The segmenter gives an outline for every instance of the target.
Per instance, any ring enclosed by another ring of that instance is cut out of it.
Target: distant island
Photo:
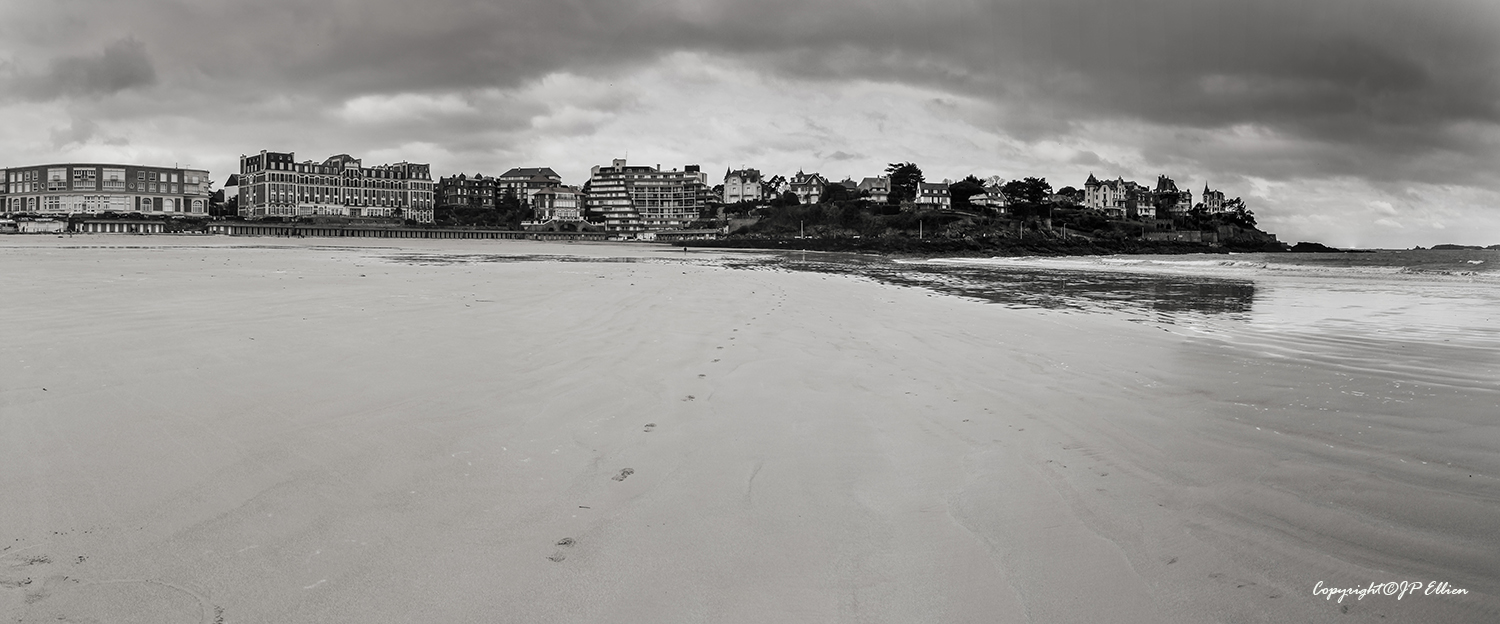
[[[1429,248],[1432,250],[1500,250],[1500,244],[1495,245],[1491,245],[1487,247],[1467,245],[1447,244],[1439,244]],[[1421,247],[1416,247],[1415,250],[1421,250]]]

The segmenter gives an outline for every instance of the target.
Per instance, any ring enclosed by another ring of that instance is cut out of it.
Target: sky
[[[826,0],[421,0],[0,0],[0,167],[65,162],[116,162],[208,168],[219,185],[237,169],[240,154],[292,150],[303,161],[346,152],[371,164],[404,161],[432,163],[434,175],[497,174],[516,166],[552,166],[570,185],[586,182],[590,167],[616,158],[669,168],[700,164],[716,184],[726,168],[754,167],[769,175],[816,171],[834,180],[879,175],[889,163],[915,161],[929,179],[1045,177],[1055,187],[1081,187],[1089,174],[1153,184],[1164,173],[1197,197],[1205,185],[1244,199],[1266,229],[1288,242],[1315,241],[1337,246],[1402,248],[1443,243],[1500,245],[1500,3],[1493,0]]]

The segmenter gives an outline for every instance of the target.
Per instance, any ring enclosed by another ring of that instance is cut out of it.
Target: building
[[[436,207],[448,209],[460,208],[495,209],[498,205],[497,185],[496,178],[477,174],[471,177],[465,174],[440,178],[436,185],[434,194]]]
[[[162,220],[126,219],[84,219],[76,222],[73,229],[79,233],[117,233],[140,234],[160,234],[166,231],[166,223]]]
[[[1092,209],[1101,211],[1112,217],[1121,217],[1125,215],[1131,183],[1124,182],[1123,178],[1101,182],[1091,173],[1084,186],[1084,206]]]
[[[816,204],[820,203],[823,192],[829,182],[819,174],[815,173],[808,174],[800,171],[790,180],[789,190],[797,195],[800,204]]]
[[[634,238],[648,232],[685,229],[702,214],[708,189],[706,176],[697,165],[687,165],[681,170],[662,171],[659,166],[628,166],[625,159],[614,159],[610,166],[592,166],[590,179],[584,189],[586,214],[589,220],[602,223],[607,233]]]
[[[1121,178],[1101,182],[1091,173],[1084,186],[1084,207],[1102,211],[1108,216],[1117,218],[1134,217],[1155,217],[1154,195],[1151,189],[1132,181],[1126,181]]]
[[[1148,189],[1130,182],[1133,186],[1127,194],[1126,210],[1125,214],[1127,218],[1146,219],[1153,219],[1157,217],[1157,208],[1154,202],[1154,194]]]
[[[1209,214],[1218,214],[1224,212],[1225,197],[1223,191],[1212,190],[1205,184],[1204,190],[1202,196],[1202,201],[1199,205]]]
[[[1169,193],[1176,193],[1176,202],[1166,208],[1171,216],[1179,216],[1187,213],[1193,205],[1191,192],[1187,190],[1179,190],[1172,179],[1160,174],[1154,194],[1158,198],[1162,198]]]
[[[523,223],[524,227],[543,226],[556,223],[584,223],[584,193],[577,188],[565,186],[556,186],[536,191],[532,197],[532,207],[535,219]]]
[[[511,169],[497,177],[495,182],[497,199],[504,197],[508,190],[521,200],[524,205],[531,205],[532,197],[537,191],[561,185],[561,178],[555,171],[548,167],[525,167]]]
[[[749,202],[761,202],[764,198],[761,172],[755,169],[740,169],[726,172],[723,184],[723,203],[730,204]]]
[[[883,204],[889,202],[891,187],[891,182],[889,176],[881,176],[877,177],[866,177],[861,180],[857,187],[858,192],[862,194],[867,194],[869,200],[873,202]]]
[[[934,208],[945,210],[951,208],[951,197],[948,183],[934,183],[918,182],[914,203],[923,208]]]
[[[429,165],[404,162],[365,168],[360,160],[345,154],[333,156],[320,163],[313,161],[296,162],[294,152],[281,153],[262,150],[259,154],[241,157],[239,180],[240,194],[239,215],[245,217],[269,217],[336,216],[362,218],[409,219],[424,223],[433,223],[435,185],[431,181]]]
[[[1003,192],[1001,186],[991,184],[985,187],[984,193],[972,196],[969,201],[971,205],[988,207],[993,209],[1002,214],[1006,213],[1006,207],[1010,203],[1009,199]]]
[[[9,214],[70,214],[129,213],[207,216],[211,184],[208,171],[198,169],[127,164],[83,163],[65,163],[17,167],[0,170],[0,211]]]

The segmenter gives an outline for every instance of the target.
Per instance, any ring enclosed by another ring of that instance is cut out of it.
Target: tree
[[[790,191],[786,191],[779,196],[772,199],[770,203],[771,207],[778,207],[795,206],[800,204],[800,200],[796,193]]]
[[[516,193],[513,187],[507,187],[497,207],[501,209],[518,210],[521,208],[521,202]]]
[[[1051,185],[1044,178],[1028,177],[1021,180],[1015,180],[1008,182],[1002,187],[1002,191],[1008,198],[1032,204],[1040,204],[1045,202],[1052,191]]]
[[[1068,202],[1074,205],[1081,205],[1084,200],[1084,191],[1071,186],[1065,186],[1058,190],[1057,194],[1062,197]]]
[[[886,173],[890,176],[891,182],[890,203],[896,204],[905,201],[913,200],[917,194],[918,184],[924,181],[923,173],[915,163],[889,163]]]
[[[976,195],[984,194],[986,190],[983,181],[972,174],[948,187],[953,207],[957,209],[963,209],[971,207],[970,198]]]
[[[778,174],[768,179],[764,179],[761,183],[762,189],[762,197],[771,198],[776,197],[777,189],[786,183],[786,178]]]
[[[838,201],[845,201],[859,198],[856,190],[852,190],[840,183],[829,183],[824,188],[820,196],[819,203],[826,204],[832,203]]]
[[[1248,209],[1244,201],[1241,198],[1237,197],[1224,203],[1224,209],[1226,213],[1228,221],[1246,227],[1255,227],[1257,222],[1253,212]]]

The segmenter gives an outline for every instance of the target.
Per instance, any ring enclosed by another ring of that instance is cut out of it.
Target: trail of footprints
[[[0,549],[0,592],[12,590],[21,592],[23,608],[70,610],[65,599],[60,606],[54,596],[84,587],[102,585],[149,585],[163,587],[179,592],[197,601],[199,609],[206,610],[212,606],[214,624],[224,624],[224,607],[210,604],[207,597],[187,587],[162,579],[121,579],[91,580],[87,578],[87,568],[80,570],[75,567],[85,565],[89,558],[86,554],[56,558],[44,552],[24,552],[47,545],[43,543],[20,547],[22,540],[18,537],[15,542]],[[52,535],[63,536],[70,535],[69,531],[54,531]],[[57,619],[63,621],[77,621],[60,614]],[[98,529],[80,531],[86,534]],[[58,569],[68,565],[72,569]]]
[[[556,548],[552,554],[545,558],[558,564],[566,559],[564,548],[570,548],[576,545],[576,540],[571,537],[564,537],[555,543]],[[616,475],[610,477],[613,481],[622,482],[635,473],[634,468],[622,468]],[[658,424],[651,422],[643,425],[643,433],[652,433],[656,428]],[[681,401],[691,402],[696,400],[696,395],[686,395]],[[700,373],[696,377],[703,380],[708,375]],[[714,358],[710,363],[718,363],[722,359]],[[781,303],[777,303],[772,310],[781,308]],[[717,350],[722,350],[724,347],[718,345]],[[591,509],[591,507],[581,506],[579,508]],[[759,317],[751,317],[752,322]],[[732,332],[738,332],[738,329],[733,329]],[[730,341],[736,338],[730,336]],[[752,325],[747,322],[746,326]]]

